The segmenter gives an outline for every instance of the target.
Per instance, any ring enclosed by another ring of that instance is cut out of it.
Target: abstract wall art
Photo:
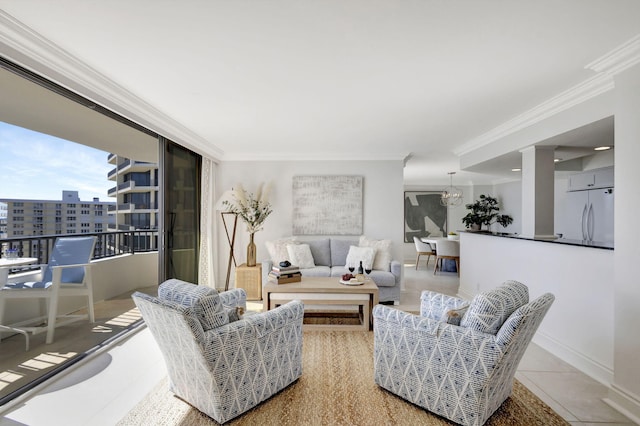
[[[336,176],[294,176],[292,196],[293,204],[293,235],[361,235],[363,228],[363,176],[334,175]]]
[[[444,237],[447,233],[447,207],[440,204],[441,192],[417,191],[405,191],[404,196],[404,228],[405,242],[409,243],[413,243],[413,236],[424,237]]]

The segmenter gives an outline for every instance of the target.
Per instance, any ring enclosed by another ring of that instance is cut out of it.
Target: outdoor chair
[[[29,349],[29,332],[35,335],[46,331],[46,344],[53,343],[55,327],[62,326],[81,319],[88,319],[92,324],[95,320],[93,301],[93,288],[90,262],[96,241],[95,235],[85,237],[63,237],[56,239],[48,264],[40,265],[41,269],[35,281],[21,282],[14,282],[4,279],[0,284],[0,333],[7,332],[23,334],[26,338],[26,348]],[[40,299],[46,302],[46,315],[12,324],[4,324],[6,301],[17,299]],[[87,314],[78,315],[74,314],[58,315],[58,305],[60,297],[82,296],[87,298]],[[7,271],[1,271],[0,277],[8,277]]]
[[[459,424],[471,426],[482,425],[512,393],[515,371],[534,334],[554,300],[554,295],[547,293],[530,302],[526,285],[513,281],[508,281],[498,288],[476,295],[470,305],[462,299],[427,291],[422,292],[420,315],[409,314],[388,306],[378,305],[374,308],[374,380],[380,386],[414,404]]]
[[[302,375],[302,325],[304,310],[301,301],[292,301],[268,312],[240,315],[237,308],[246,308],[246,294],[244,289],[234,289],[220,293],[211,288],[173,279],[160,284],[157,298],[138,292],[131,295],[164,356],[168,373],[170,390],[177,396],[220,423],[225,423],[259,404],[297,380]]]

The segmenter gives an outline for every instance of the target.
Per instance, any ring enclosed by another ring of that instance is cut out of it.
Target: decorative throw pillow
[[[460,325],[461,320],[464,315],[467,311],[470,305],[466,304],[458,308],[450,308],[445,310],[442,315],[441,321],[454,325]]]
[[[501,326],[503,321],[503,316],[505,308],[503,298],[494,291],[487,291],[476,295],[472,301],[468,310],[461,320],[460,325],[469,328],[474,329],[481,332],[495,335]]]
[[[224,325],[229,322],[228,314],[224,309],[218,293],[215,289],[204,286],[200,286],[182,281],[177,279],[171,279],[159,285],[158,296],[160,300],[173,302],[186,307],[192,307],[204,331]]]
[[[370,247],[375,249],[375,256],[373,264],[373,269],[385,271],[389,271],[392,258],[391,249],[391,240],[377,240],[369,239],[365,236],[361,236],[358,244],[362,247]]]
[[[360,261],[362,261],[363,267],[365,269],[371,269],[375,255],[375,249],[370,247],[366,247],[350,246],[349,252],[348,252],[345,265],[347,268],[351,266],[358,268]]]
[[[289,255],[289,259],[292,264],[302,269],[312,268],[316,267],[314,261],[310,248],[309,244],[287,244],[287,250]]]
[[[266,241],[265,245],[270,256],[272,262],[277,265],[279,263],[285,260],[291,261],[287,250],[287,245],[297,243],[296,237],[292,237],[284,238],[276,240],[270,241]]]

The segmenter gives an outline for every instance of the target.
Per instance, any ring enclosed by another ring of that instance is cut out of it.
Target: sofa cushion
[[[375,249],[370,247],[350,246],[349,251],[346,258],[345,266],[350,267],[358,267],[361,261],[364,269],[372,269],[373,262],[375,255]]]
[[[376,284],[379,287],[394,287],[396,284],[396,279],[394,275],[390,272],[377,270],[373,270],[369,276]]]
[[[212,288],[204,286],[200,286],[182,281],[177,279],[170,279],[161,284],[158,289],[158,299],[167,302],[172,302],[185,307],[189,307],[193,308],[196,315],[201,324],[204,331],[206,331],[227,324],[229,320],[228,314],[224,309],[220,298],[217,291]]]
[[[303,277],[327,277],[332,276],[331,273],[333,269],[328,266],[317,266],[313,268],[301,269],[300,271]]]
[[[331,238],[330,242],[331,260],[331,266],[342,266],[346,265],[346,260],[349,249],[351,245],[357,246],[359,241],[349,240],[343,240]]]
[[[309,245],[314,262],[316,266],[331,266],[331,259],[330,240],[328,238],[316,240],[308,241],[304,242]]]
[[[287,250],[289,255],[289,259],[292,264],[297,266],[301,269],[311,268],[315,267],[314,259],[311,252],[310,248],[308,244],[287,244]]]
[[[276,265],[285,260],[289,260],[290,262],[289,255],[287,249],[287,245],[297,243],[296,237],[291,237],[283,238],[276,240],[268,241],[264,242],[272,262]]]
[[[371,247],[375,249],[375,256],[373,264],[373,269],[386,271],[390,271],[390,264],[392,259],[391,248],[391,240],[378,240],[368,239],[365,235],[360,237],[359,245],[362,247]]]

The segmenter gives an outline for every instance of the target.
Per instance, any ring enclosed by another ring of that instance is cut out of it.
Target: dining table
[[[420,237],[420,240],[431,245],[433,250],[436,251],[438,242],[444,240],[448,240],[448,237],[434,237],[428,236],[426,237]],[[452,259],[443,259],[444,264],[441,269],[442,271],[451,272],[457,272],[456,262]],[[459,241],[457,238],[453,241]]]

